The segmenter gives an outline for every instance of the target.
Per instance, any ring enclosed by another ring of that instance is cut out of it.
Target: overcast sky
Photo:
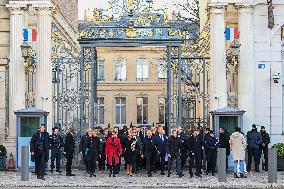
[[[90,10],[91,10],[96,7],[97,8],[107,8],[108,0],[79,0],[79,18],[80,20],[83,19],[84,14],[84,10],[90,8]],[[182,2],[185,0],[153,0],[155,8],[166,8],[166,7],[170,9],[170,11],[174,10],[174,4],[178,2]]]

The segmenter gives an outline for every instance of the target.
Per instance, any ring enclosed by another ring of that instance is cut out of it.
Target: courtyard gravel
[[[208,176],[204,176],[201,178],[190,178],[188,174],[181,178],[175,175],[171,176],[170,178],[157,174],[153,174],[153,177],[147,177],[147,174],[138,174],[132,177],[127,176],[125,173],[120,174],[115,177],[108,177],[108,172],[97,172],[97,177],[91,177],[85,176],[85,172],[79,171],[75,171],[76,177],[66,177],[64,173],[60,174],[55,174],[48,173],[45,181],[36,179],[35,175],[30,173],[30,181],[21,181],[21,177],[20,173],[10,173],[0,172],[0,187],[8,188],[21,187],[65,187],[74,188],[78,187],[115,188],[219,188],[230,188],[234,189],[251,188],[251,189],[258,188],[284,188],[284,172],[278,172],[278,183],[273,184],[269,184],[267,177],[268,174],[264,172],[258,173],[252,173],[248,175],[248,178],[240,179],[235,179],[232,174],[228,174],[228,182],[224,183],[218,182],[218,177]]]

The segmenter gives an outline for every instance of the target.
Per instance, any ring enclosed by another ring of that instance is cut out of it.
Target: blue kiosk
[[[30,141],[33,134],[38,130],[39,126],[39,125],[43,123],[47,125],[47,117],[49,113],[43,110],[38,109],[34,107],[32,108],[25,109],[19,110],[14,112],[16,116],[17,123],[16,127],[17,133],[17,164],[16,162],[17,168],[22,166],[21,165],[21,147],[24,146],[30,146]],[[29,164],[30,168],[34,167],[34,162],[31,161],[31,157],[29,157],[30,162]]]

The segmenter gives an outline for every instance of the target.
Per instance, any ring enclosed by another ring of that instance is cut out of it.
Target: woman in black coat
[[[99,155],[100,157],[102,150],[102,148],[100,139],[98,136],[98,130],[94,130],[93,132],[90,132],[89,139],[88,138],[87,148],[85,153],[87,158],[88,164],[88,172],[90,177],[96,177],[95,173],[96,165],[96,161]]]
[[[125,162],[127,166],[127,171],[126,169],[127,175],[128,175],[132,176],[132,172],[133,166],[135,162],[135,155],[136,141],[133,137],[133,134],[131,130],[128,131],[128,136],[126,140],[125,141],[125,157],[124,155],[125,159]]]

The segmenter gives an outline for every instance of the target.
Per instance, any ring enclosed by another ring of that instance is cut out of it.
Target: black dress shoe
[[[203,177],[199,174],[195,173],[195,177],[196,176],[200,178],[201,178]]]
[[[212,176],[215,176],[215,173],[212,173]]]
[[[161,172],[160,175],[165,175],[165,173],[163,172]]]
[[[113,173],[113,177],[116,177],[115,173],[114,175]]]
[[[41,180],[45,180],[44,176],[43,178],[42,176]]]
[[[53,173],[53,169],[52,170],[51,168],[50,173]]]
[[[69,173],[67,173],[66,176],[75,176],[75,174]]]
[[[60,170],[55,170],[57,171],[55,172],[62,173],[62,171]]]
[[[148,177],[152,177],[152,174],[150,173],[149,172]]]

